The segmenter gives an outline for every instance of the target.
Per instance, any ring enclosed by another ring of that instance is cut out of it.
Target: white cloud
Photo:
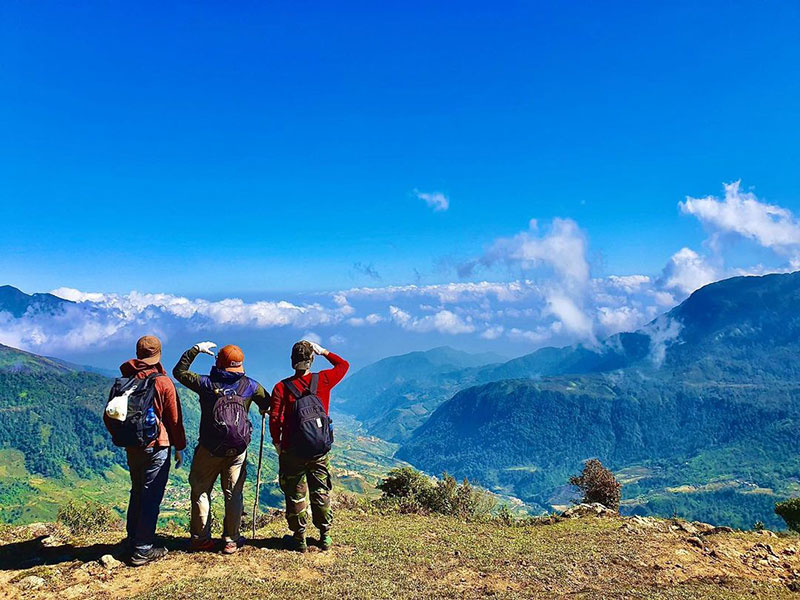
[[[800,244],[800,223],[790,210],[781,207],[761,202],[752,192],[741,192],[740,181],[725,185],[725,199],[721,200],[713,196],[702,198],[687,197],[686,201],[678,204],[682,212],[694,216],[715,233],[732,233],[754,241],[760,245],[784,253],[795,252]]]
[[[606,280],[608,286],[610,287],[617,288],[628,293],[633,293],[639,291],[647,286],[651,283],[651,278],[646,275],[634,275],[622,276],[610,275]]]
[[[401,327],[410,331],[421,332],[421,333],[433,331],[448,334],[456,334],[471,333],[475,331],[475,326],[470,323],[466,322],[458,315],[448,310],[442,310],[432,315],[428,315],[423,317],[415,317],[406,311],[396,306],[389,306],[390,319]]]
[[[650,339],[650,350],[649,359],[657,366],[661,366],[665,360],[667,347],[678,340],[683,325],[678,321],[663,315],[647,326],[643,331],[649,335]]]
[[[673,255],[663,270],[660,282],[663,287],[669,290],[676,290],[684,294],[688,294],[705,285],[719,279],[720,275],[715,268],[708,264],[705,259],[691,249],[684,247]]]
[[[611,335],[622,332],[635,330],[642,325],[646,318],[637,308],[629,306],[610,307],[606,306],[602,306],[597,309],[597,318],[602,328],[605,335]]]
[[[340,293],[350,298],[370,298],[376,300],[390,300],[397,297],[429,297],[437,299],[440,303],[447,304],[459,303],[492,296],[498,301],[505,302],[512,302],[521,300],[539,288],[531,281],[517,281],[507,282],[454,282],[441,284],[421,285],[412,284],[399,286],[370,287],[354,288]]]
[[[302,335],[301,339],[309,341],[321,345],[322,341],[321,336],[316,333],[312,331],[308,331]]]
[[[543,268],[548,268],[562,285],[573,287],[584,287],[589,280],[589,265],[586,257],[587,239],[574,220],[555,218],[552,223],[550,230],[543,235],[539,235],[539,228],[537,220],[530,220],[529,229],[509,238],[499,238],[477,259],[465,263],[458,269],[462,276],[470,275],[478,266],[491,267],[499,263],[526,271]]]
[[[511,328],[508,332],[508,336],[510,339],[520,341],[520,340],[528,342],[536,346],[544,345],[548,340],[552,339],[553,331],[543,327],[541,327],[536,330],[528,330],[517,328]]]
[[[491,340],[498,339],[502,335],[505,330],[504,326],[500,325],[497,325],[486,328],[479,336],[484,339]]]
[[[423,200],[429,208],[433,209],[436,212],[441,212],[449,209],[449,198],[441,192],[422,192],[415,189],[414,193],[417,198]]]
[[[594,340],[592,319],[581,309],[573,299],[565,295],[557,294],[553,294],[548,299],[548,310],[561,321],[568,331],[575,334],[580,339],[590,341]]]

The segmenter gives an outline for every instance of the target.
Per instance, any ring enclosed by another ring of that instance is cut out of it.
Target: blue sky
[[[206,297],[282,298],[289,293],[344,290],[352,287],[512,280],[555,267],[496,258],[468,276],[457,267],[485,256],[501,240],[530,234],[529,220],[537,219],[539,236],[550,236],[555,218],[572,220],[586,241],[586,257],[592,278],[641,274],[657,279],[680,248],[692,248],[722,276],[735,267],[785,268],[793,254],[702,213],[680,210],[685,197],[724,196],[723,184],[742,180],[741,191],[755,193],[758,202],[790,211],[788,225],[800,207],[798,152],[800,137],[800,5],[794,2],[548,3],[197,3],[5,2],[0,9],[0,182],[0,280],[32,292],[67,287],[90,292],[147,292]],[[448,210],[433,210],[417,193],[445,195]],[[723,260],[717,242],[738,236],[748,243],[727,243]]]
[[[600,271],[632,273],[657,271],[676,246],[700,240],[700,227],[678,215],[676,204],[686,196],[719,193],[722,183],[739,179],[775,204],[798,208],[798,141],[800,137],[800,46],[796,38],[800,7],[795,3],[618,3],[509,3],[501,6],[473,3],[335,4],[270,3],[82,4],[11,2],[2,7],[3,76],[0,91],[2,217],[8,224],[0,244],[6,281],[34,290],[64,285],[112,291],[136,289],[185,293],[337,288],[351,283],[353,262],[371,263],[387,282],[412,281],[416,269],[432,282],[447,278],[437,267],[442,257],[471,255],[495,237],[524,229],[530,218],[573,217],[590,235]],[[413,189],[444,192],[450,197],[450,211],[434,214],[412,196]],[[160,266],[136,273],[142,261]]]

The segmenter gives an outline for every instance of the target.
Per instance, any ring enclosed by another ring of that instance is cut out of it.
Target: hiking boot
[[[289,549],[297,552],[304,553],[307,551],[307,543],[306,538],[304,533],[300,534],[296,534],[292,536],[290,544]]]
[[[329,533],[321,533],[320,538],[319,548],[323,551],[327,551],[331,549],[332,543],[332,539]]]
[[[202,552],[204,551],[209,552],[214,550],[215,546],[214,542],[210,539],[191,538],[189,546],[189,552]]]
[[[137,551],[132,554],[130,561],[131,566],[138,567],[142,566],[154,561],[162,558],[167,555],[168,551],[165,547],[152,547],[151,549],[143,553]]]
[[[225,542],[222,552],[225,554],[233,554],[237,552],[244,544],[245,538],[241,537],[236,541],[231,541]]]

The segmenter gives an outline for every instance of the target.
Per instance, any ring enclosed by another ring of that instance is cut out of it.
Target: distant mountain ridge
[[[62,309],[66,305],[74,304],[73,302],[48,293],[41,293],[27,294],[15,287],[8,285],[2,285],[0,288],[0,312],[8,312],[15,318],[21,318],[24,314],[30,310],[41,312],[51,312]]]
[[[502,361],[502,357],[491,353],[471,354],[443,346],[426,351],[417,351],[398,356],[385,358],[363,368],[343,381],[337,388],[335,403],[337,409],[352,415],[363,422],[368,431],[389,441],[401,441],[426,419],[443,400],[445,395],[449,396],[458,391],[467,374],[478,367]]]
[[[630,480],[624,489],[628,511],[644,513],[674,511],[693,517],[751,527],[750,518],[778,524],[771,508],[776,500],[800,491],[800,278],[800,273],[733,278],[703,287],[651,325],[651,333],[624,334],[605,343],[598,352],[580,348],[541,351],[501,366],[485,367],[482,377],[506,371],[525,375],[533,369],[550,373],[537,378],[502,380],[464,389],[445,402],[408,439],[397,455],[434,474],[444,470],[546,507],[562,501],[565,481],[587,458],[598,457]],[[661,357],[652,356],[654,342],[661,344]]]
[[[577,345],[560,348],[546,347],[527,355],[509,360],[498,361],[495,355],[462,353],[446,347],[385,358],[362,369],[343,382],[337,395],[339,408],[361,420],[370,432],[387,440],[400,443],[408,439],[419,426],[444,402],[460,391],[474,385],[514,378],[535,378],[557,375],[612,371],[640,361],[649,361],[651,353],[652,339],[650,334],[643,330],[638,332],[617,334],[594,348]]]

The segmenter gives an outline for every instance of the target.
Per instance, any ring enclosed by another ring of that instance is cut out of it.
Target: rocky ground
[[[0,531],[0,598],[133,598],[137,599],[274,598],[305,597],[318,599],[365,598],[658,598],[671,599],[800,598],[800,537],[764,532],[738,532],[701,523],[633,517],[621,519],[598,506],[582,506],[569,510],[566,518],[544,518],[520,527],[493,523],[466,523],[450,518],[340,511],[337,515],[334,549],[324,554],[312,546],[305,556],[282,549],[284,526],[279,518],[268,524],[235,557],[214,553],[188,554],[184,536],[165,534],[162,540],[171,550],[165,559],[138,569],[125,566],[117,545],[123,535],[118,531],[106,532],[90,540],[73,538],[57,524],[40,524]]]

